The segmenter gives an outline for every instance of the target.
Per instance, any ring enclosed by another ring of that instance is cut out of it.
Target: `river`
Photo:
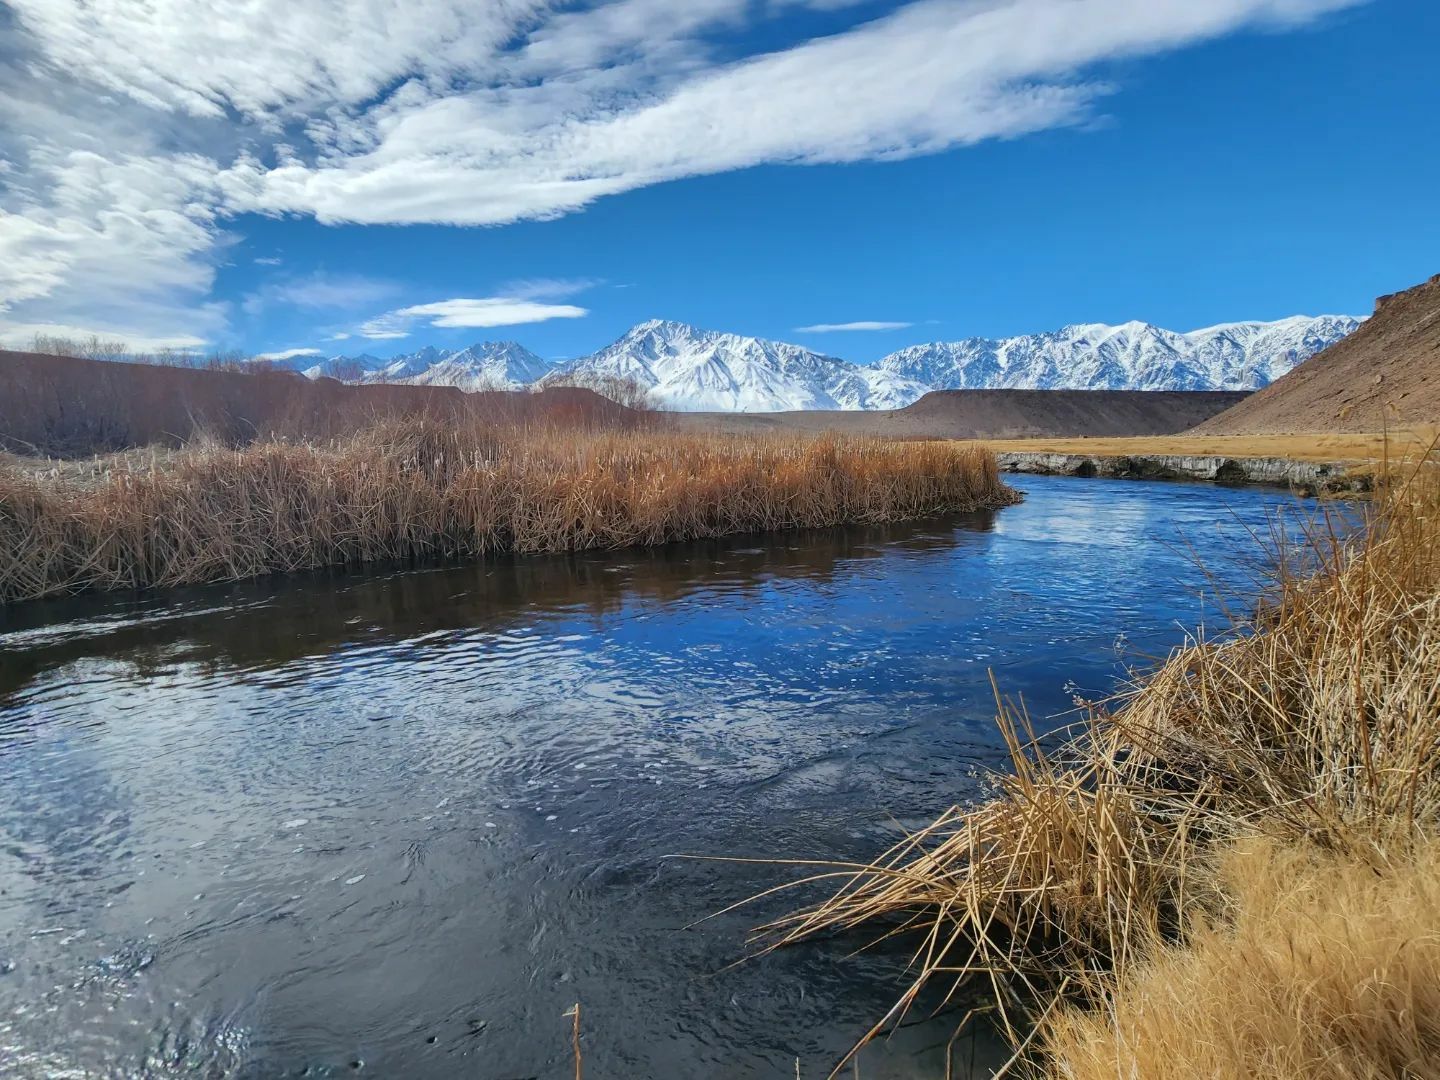
[[[586,1078],[795,1077],[822,1076],[899,993],[904,957],[892,950],[845,959],[848,943],[803,947],[741,964],[747,928],[802,897],[780,898],[691,927],[693,921],[796,873],[780,866],[667,859],[680,854],[774,858],[865,857],[980,787],[979,772],[1000,762],[988,673],[1053,727],[1077,695],[1103,696],[1127,664],[1142,665],[1218,614],[1214,590],[1247,592],[1270,518],[1302,504],[1275,490],[1028,476],[1022,506],[902,526],[858,527],[568,557],[530,557],[432,569],[309,575],[232,586],[39,602],[0,612],[0,1077],[351,1076],[509,1080],[574,1076],[567,1009],[579,1001]],[[861,1059],[866,1079],[937,1078],[953,1016],[911,1026]],[[1001,1051],[982,1036],[960,1048],[966,1075],[983,1075]]]

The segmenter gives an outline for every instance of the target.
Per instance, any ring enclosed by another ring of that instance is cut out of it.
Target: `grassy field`
[[[896,520],[1010,504],[1019,497],[1001,482],[993,455],[983,448],[804,435],[690,436],[661,427],[611,430],[559,425],[503,425],[421,417],[386,422],[328,441],[263,438],[237,448],[203,441],[177,449],[136,450],[78,462],[0,459],[0,603],[87,589],[119,589],[236,580],[268,573],[366,562],[648,545],[728,534]]]
[[[1319,462],[1374,461],[1385,457],[1387,446],[1391,457],[1402,457],[1411,452],[1428,448],[1434,437],[1433,432],[1409,429],[1380,434],[1311,433],[1276,435],[1195,436],[1185,435],[1127,438],[1033,438],[983,441],[998,452],[1027,452],[1073,454],[1113,457],[1138,456],[1214,456],[1234,458],[1259,457]]]
[[[1323,517],[1278,563],[1267,596],[1217,639],[1191,641],[1116,701],[1094,707],[1067,744],[1045,749],[1036,743],[1023,709],[1005,702],[999,714],[1014,768],[994,778],[994,796],[979,805],[957,806],[868,865],[819,864],[806,881],[835,881],[833,896],[761,930],[771,947],[869,926],[881,940],[905,936],[915,943],[915,982],[866,1039],[905,1019],[926,990],[947,1001],[979,981],[1028,1074],[1053,1080],[1232,1077],[1331,1078],[1440,1077],[1440,562],[1440,461],[1390,472],[1358,535]]]

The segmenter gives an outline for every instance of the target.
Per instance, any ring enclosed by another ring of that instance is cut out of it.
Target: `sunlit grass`
[[[1046,1025],[1042,1067],[1052,1080],[1113,1080],[1116,1076],[1163,1080],[1262,1077],[1278,1080],[1350,1080],[1362,1077],[1440,1077],[1440,844],[1426,838],[1379,861],[1253,838],[1221,853],[1215,879],[1224,901],[1213,923],[1196,925],[1181,946],[1156,943],[1146,960],[1108,991],[1098,1009],[1065,1008]]]
[[[985,441],[998,452],[1052,453],[1110,457],[1145,456],[1197,456],[1239,458],[1271,458],[1328,463],[1351,462],[1362,463],[1425,453],[1434,440],[1435,431],[1420,428],[1370,433],[1313,432],[1309,433],[1240,435],[1205,435],[1183,434],[1160,436],[1078,438],[1074,437],[997,439]]]
[[[767,948],[856,929],[913,942],[913,982],[861,1044],[906,1018],[921,1001],[950,1003],[981,988],[1018,1052],[1014,1066],[1054,1077],[1433,1075],[1440,1053],[1434,1016],[1440,972],[1433,966],[1440,921],[1433,890],[1416,892],[1433,869],[1440,826],[1440,465],[1432,457],[1389,471],[1357,534],[1326,513],[1279,565],[1267,596],[1225,636],[1188,643],[1119,700],[1090,710],[1086,724],[1062,748],[1045,750],[1035,741],[1023,709],[1005,702],[999,712],[1013,767],[993,779],[992,796],[979,805],[955,807],[869,864],[818,864],[806,882],[835,882],[834,895],[761,929]],[[1337,1055],[1325,1073],[1291,1052],[1306,1030]],[[1206,1038],[1228,1029],[1246,1032],[1193,1069],[1184,1064]],[[1161,1001],[1154,987],[1170,977],[1188,981]],[[1395,1071],[1424,1050],[1430,1071]],[[1412,957],[1386,954],[1413,938]],[[1375,984],[1349,979],[1370,964]],[[1394,932],[1378,926],[1394,910]]]
[[[383,422],[330,442],[261,439],[239,449],[201,441],[175,451],[134,451],[82,463],[0,462],[0,602],[87,589],[117,589],[241,579],[272,572],[377,561],[626,547],[750,532],[898,520],[1011,503],[1019,497],[1001,483],[993,456],[983,449],[847,438],[791,436],[731,437],[675,433],[662,427],[609,431],[552,425],[512,426],[414,418]]]

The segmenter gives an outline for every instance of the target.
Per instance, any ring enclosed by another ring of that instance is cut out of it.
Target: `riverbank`
[[[12,458],[0,463],[0,603],[89,589],[124,589],[238,580],[269,573],[373,562],[642,546],[741,533],[901,520],[1008,505],[1020,497],[1001,482],[993,455],[983,448],[802,435],[698,436],[647,428],[607,431],[550,425],[502,426],[429,418],[379,423],[347,437],[324,442],[262,439],[239,449],[199,442],[176,450],[137,451],[71,463]]]
[[[1436,432],[1427,429],[1409,428],[1370,433],[1306,432],[1278,435],[1199,435],[1188,433],[1178,435],[1070,438],[1057,436],[990,440],[987,444],[1002,452],[1080,455],[1100,457],[1168,457],[1272,458],[1319,463],[1377,462],[1386,459],[1394,460],[1428,450]]]
[[[1082,731],[1061,749],[1039,747],[1022,708],[1003,703],[999,722],[1011,749],[1012,772],[995,777],[995,796],[980,805],[958,806],[869,864],[825,864],[819,872],[842,883],[833,897],[764,928],[773,946],[856,928],[916,935],[915,981],[865,1040],[901,1022],[926,989],[950,997],[977,981],[990,990],[990,1010],[1037,1074],[1053,1078],[1265,1076],[1284,1077],[1435,1076],[1440,1053],[1440,912],[1433,875],[1440,816],[1440,468],[1434,460],[1393,471],[1370,505],[1366,527],[1357,537],[1323,520],[1311,528],[1303,557],[1284,555],[1262,605],[1216,639],[1192,641],[1114,702],[1092,706]]]
[[[1024,474],[1159,480],[1191,480],[1230,484],[1257,484],[1281,486],[1309,495],[1367,491],[1371,488],[1374,474],[1360,463],[1303,461],[1284,458],[1174,455],[1130,455],[1106,456],[1089,454],[999,451],[996,455],[1001,471]]]
[[[1008,439],[986,443],[995,451],[1003,471],[1024,474],[1164,480],[1190,480],[1230,484],[1255,484],[1285,487],[1306,495],[1355,493],[1371,490],[1376,470],[1386,462],[1421,457],[1433,447],[1434,433],[1418,429],[1402,429],[1386,433],[1313,433],[1243,436],[1177,436],[1080,439],[1060,438]]]

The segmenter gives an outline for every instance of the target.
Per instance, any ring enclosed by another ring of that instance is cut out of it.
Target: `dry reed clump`
[[[645,429],[611,432],[565,428],[472,426],[424,418],[390,422],[326,444],[265,439],[240,450],[198,443],[174,452],[128,454],[78,467],[0,461],[0,602],[62,592],[197,583],[332,565],[501,552],[545,552],[642,545],[744,532],[897,520],[947,511],[1004,505],[1019,497],[1001,483],[994,458],[986,451],[865,439],[700,436]]]
[[[996,778],[997,796],[976,807],[955,808],[869,865],[826,865],[810,880],[839,880],[831,898],[762,929],[770,946],[867,925],[919,936],[914,983],[865,1040],[904,1017],[927,986],[946,1002],[977,978],[987,984],[1000,1022],[1031,1065],[1036,1044],[1063,1077],[1064,1039],[1046,1041],[1047,1019],[1067,1003],[1106,1010],[1120,985],[1165,943],[1188,941],[1235,906],[1234,884],[1221,870],[1228,844],[1258,838],[1384,876],[1440,832],[1440,470],[1433,458],[1391,478],[1369,509],[1365,529],[1353,536],[1323,520],[1307,534],[1305,567],[1282,561],[1273,589],[1257,612],[1219,640],[1192,642],[1110,707],[1094,707],[1083,731],[1057,752],[1039,747],[1021,710],[1002,704],[1000,721],[1013,757],[1014,773]],[[1108,1075],[1151,1076],[1134,1062]],[[1353,1075],[1392,1075],[1379,1066]],[[1258,1057],[1252,1075],[1266,1074]]]
[[[1256,1076],[1280,1080],[1357,1080],[1364,1077],[1440,1078],[1440,844],[1431,838],[1382,866],[1260,839],[1237,844],[1218,858],[1218,885],[1226,900],[1220,922],[1195,928],[1182,948],[1157,944],[1148,962],[1119,983],[1100,1010],[1065,1009],[1046,1024],[1047,1071],[1052,1080],[1113,1080],[1117,1077],[1143,1077],[1147,1080],[1240,1080]]]

